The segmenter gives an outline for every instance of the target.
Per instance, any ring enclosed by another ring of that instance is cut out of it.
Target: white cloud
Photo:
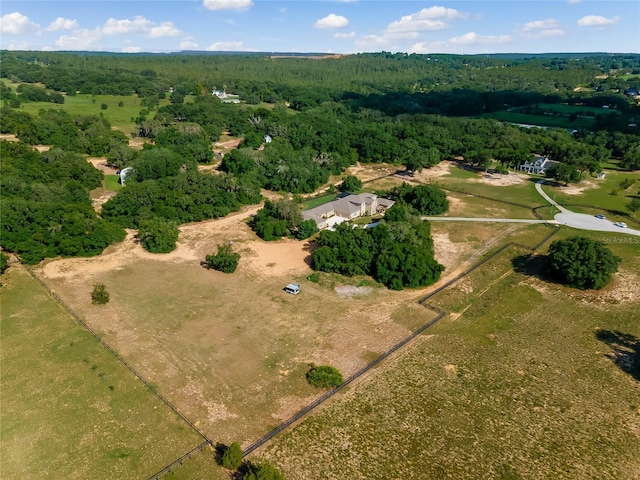
[[[548,30],[543,30],[537,33],[537,37],[545,38],[547,37],[560,36],[565,35],[565,31],[561,29],[546,29]]]
[[[40,25],[33,22],[26,16],[18,12],[13,12],[0,17],[0,33],[9,34],[18,34],[31,33],[40,30]]]
[[[524,26],[524,30],[527,31],[542,29],[547,29],[556,28],[558,25],[558,21],[555,19],[550,18],[550,19],[527,22]]]
[[[122,52],[125,53],[139,53],[142,51],[140,47],[134,46],[129,46],[122,48]]]
[[[55,50],[52,48],[54,47],[49,46],[45,46],[41,48],[41,51],[45,51],[46,52]]]
[[[589,15],[579,19],[577,23],[580,26],[588,26],[603,27],[610,26],[615,24],[619,22],[619,17],[608,18],[601,16],[593,15]]]
[[[205,49],[208,51],[252,51],[252,49],[249,49],[244,46],[242,41],[223,41],[219,42],[215,42]]]
[[[49,31],[70,30],[79,28],[78,22],[74,19],[68,19],[61,17],[59,17],[49,25],[45,30]]]
[[[173,37],[183,34],[172,22],[168,21],[158,24],[142,16],[136,16],[133,20],[129,19],[117,20],[119,19],[109,18],[101,30],[104,35],[117,35],[124,34],[145,36],[151,38]]]
[[[314,23],[314,28],[321,29],[328,29],[343,28],[349,25],[349,21],[346,17],[338,15],[332,13],[325,17],[318,20]]]
[[[55,43],[55,45],[61,49],[72,50],[94,50],[100,48],[101,33],[98,29],[94,30],[84,29],[74,31],[72,35],[61,35]]]
[[[570,4],[577,4],[581,3],[581,0],[567,0],[567,3]]]
[[[22,41],[18,42],[10,42],[8,46],[7,45],[7,50],[29,50],[29,43],[26,41]]]
[[[102,28],[102,32],[107,35],[130,34],[143,34],[151,28],[154,23],[142,16],[137,15],[133,20],[126,19],[120,20],[110,17]]]
[[[199,44],[190,40],[185,40],[181,42],[179,46],[181,50],[190,50],[198,48]]]
[[[469,32],[461,36],[450,38],[444,41],[422,42],[415,43],[409,50],[409,53],[466,53],[468,45],[483,45],[507,43],[513,38],[509,35],[480,35],[474,32]]]
[[[448,40],[448,42],[455,45],[458,44],[462,44],[466,45],[471,44],[486,44],[503,43],[507,42],[511,40],[511,35],[479,35],[474,32],[469,32],[459,37],[453,37]]]
[[[423,31],[428,30],[441,30],[447,27],[446,21],[457,19],[464,19],[469,17],[468,13],[460,12],[454,9],[437,6],[425,8],[415,13],[406,16],[402,16],[400,20],[395,21],[389,24],[386,31],[391,32]]]
[[[150,38],[173,37],[183,34],[180,30],[176,28],[172,22],[162,22],[159,26],[155,26],[149,29],[147,36]]]
[[[340,39],[348,39],[353,38],[357,35],[356,34],[355,32],[352,32],[348,33],[336,33],[332,36],[335,38]]]
[[[203,0],[203,6],[210,10],[245,10],[250,8],[254,6],[254,2],[251,0]]]

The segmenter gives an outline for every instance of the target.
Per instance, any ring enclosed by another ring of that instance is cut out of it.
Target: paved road
[[[451,221],[474,222],[487,222],[510,223],[518,223],[539,224],[544,223],[557,224],[558,222],[554,220],[523,219],[492,218],[480,218],[458,217],[440,217],[425,216],[421,217],[422,220],[437,221]]]
[[[640,236],[640,230],[628,228],[622,228],[614,225],[610,220],[604,219],[599,219],[592,215],[575,213],[559,205],[546,194],[542,189],[542,185],[545,181],[541,180],[536,183],[536,190],[552,205],[561,212],[554,216],[556,223],[578,229],[596,231],[621,233],[636,236]]]
[[[447,217],[440,217],[426,216],[420,217],[424,220],[435,221],[483,222],[516,223],[538,224],[545,223],[559,225],[565,225],[573,228],[585,230],[620,233],[637,236],[640,236],[640,230],[615,226],[610,220],[604,219],[599,219],[592,215],[575,213],[560,205],[552,199],[543,191],[542,185],[546,180],[540,180],[535,185],[538,192],[544,198],[554,207],[558,209],[560,213],[556,214],[553,220],[490,218]]]

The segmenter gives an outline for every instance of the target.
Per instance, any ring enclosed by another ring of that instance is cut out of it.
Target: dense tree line
[[[256,188],[244,184],[236,178],[224,175],[203,174],[196,171],[188,171],[174,176],[128,183],[118,194],[103,205],[102,216],[127,228],[138,228],[142,221],[159,218],[179,224],[221,217],[239,209],[243,205],[260,201],[260,194]]]
[[[407,287],[412,288],[431,284],[438,280],[444,267],[435,260],[429,224],[407,215],[403,220],[384,223],[372,229],[355,228],[346,222],[338,225],[334,231],[323,230],[316,241],[318,247],[313,253],[313,269],[321,271],[338,273],[346,276],[369,275],[391,289],[400,290]]]
[[[124,239],[125,233],[121,226],[97,217],[89,197],[89,191],[101,184],[102,174],[79,155],[55,149],[41,154],[24,144],[2,141],[0,147],[2,217],[0,242],[3,248],[19,254],[25,263],[34,264],[47,257],[64,256],[86,256],[98,254],[110,244]]]
[[[597,84],[599,76],[617,66],[621,72],[639,72],[639,55],[583,55],[580,59],[557,55],[551,58],[542,56],[494,56],[394,54],[386,52],[339,56],[316,61],[300,58],[271,58],[260,54],[247,55],[132,55],[43,52],[2,52],[3,71],[14,81],[31,83],[42,82],[48,88],[58,91],[100,94],[104,93],[147,96],[166,91],[170,85],[180,94],[196,93],[216,87],[238,93],[252,103],[288,101],[298,110],[314,106],[324,101],[351,93],[359,95],[386,94],[390,92],[413,93],[444,92],[456,89],[490,93],[498,89],[511,94],[505,101],[496,97],[487,103],[499,105],[512,102],[512,98],[533,93],[556,96],[565,100],[575,95],[575,85]],[[608,89],[632,85],[623,75],[603,85]]]
[[[34,117],[25,112],[5,106],[0,109],[2,120],[0,127],[0,133],[14,133],[21,141],[33,145],[41,144],[57,147],[70,152],[84,153],[95,156],[105,156],[114,148],[126,146],[127,138],[122,132],[112,129],[110,124],[105,118],[96,116],[80,116],[74,117],[62,110],[53,108],[42,110]]]

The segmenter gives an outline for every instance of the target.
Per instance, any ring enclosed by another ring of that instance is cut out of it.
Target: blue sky
[[[382,51],[417,53],[462,53],[467,54],[509,52],[541,53],[546,52],[613,52],[640,53],[640,2],[633,0],[567,0],[455,1],[443,2],[358,0],[302,0],[298,1],[256,0],[175,0],[109,1],[3,0],[0,9],[0,48],[27,50],[87,50],[121,52],[167,52],[184,50],[310,52],[348,53]]]

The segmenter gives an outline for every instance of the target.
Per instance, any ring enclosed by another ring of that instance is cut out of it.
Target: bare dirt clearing
[[[305,384],[304,375],[310,363],[330,363],[348,376],[434,315],[421,307],[409,308],[404,304],[415,299],[416,291],[393,292],[378,287],[363,295],[342,297],[333,290],[304,280],[311,271],[308,265],[308,243],[289,240],[268,243],[257,240],[244,221],[257,210],[258,205],[223,219],[182,226],[177,250],[164,256],[147,253],[134,240],[134,232],[130,232],[125,241],[108,249],[98,258],[52,260],[38,268],[39,275],[117,350],[214,439],[251,441],[310,401],[318,392]],[[231,241],[242,256],[238,270],[233,276],[206,270],[199,265],[205,255],[215,252],[216,245]],[[90,291],[95,282],[105,283],[111,295],[111,302],[103,307],[91,306]],[[292,281],[301,282],[303,290],[299,296],[288,295],[281,289]]]
[[[101,171],[106,175],[116,175],[118,170],[112,167],[107,164],[107,157],[87,157],[87,161],[93,165],[97,169]]]

